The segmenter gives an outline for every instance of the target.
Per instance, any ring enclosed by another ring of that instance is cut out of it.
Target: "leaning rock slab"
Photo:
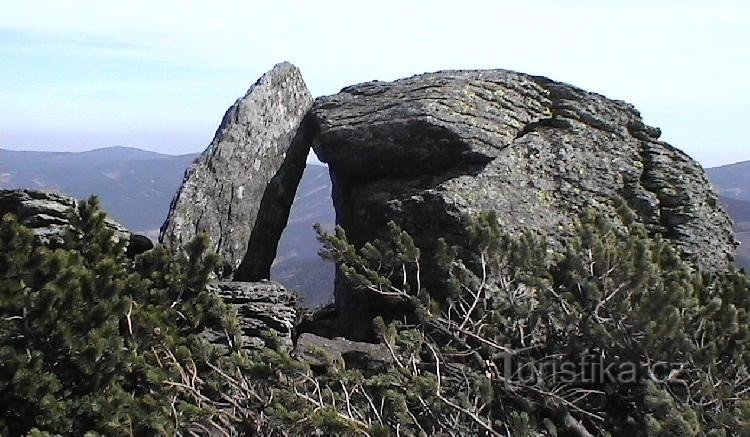
[[[317,99],[312,111],[318,133],[313,147],[321,159],[330,165],[337,220],[356,244],[383,236],[391,219],[412,235],[425,252],[424,281],[431,290],[439,289],[439,283],[430,284],[430,252],[439,236],[460,247],[465,240],[465,219],[487,210],[496,210],[501,225],[510,232],[531,228],[542,229],[554,238],[563,237],[567,225],[586,208],[595,208],[615,218],[612,198],[623,197],[653,234],[660,233],[705,270],[724,269],[733,257],[735,246],[730,220],[721,208],[701,166],[681,151],[658,139],[661,131],[645,125],[632,105],[544,78],[503,70],[451,71],[425,74],[391,82],[373,82],[347,87],[338,94]],[[339,313],[355,321],[382,310],[371,296],[358,296],[338,284],[335,296]]]
[[[235,272],[234,278],[247,281],[267,279],[279,238],[287,221],[289,210],[304,168],[309,145],[305,140],[303,120],[312,104],[312,98],[297,68],[287,63],[281,63],[265,74],[239,99],[229,108],[211,144],[187,171],[183,184],[173,201],[168,218],[161,231],[160,241],[176,251],[198,234],[204,233],[209,236],[213,250],[224,258],[227,276]]]

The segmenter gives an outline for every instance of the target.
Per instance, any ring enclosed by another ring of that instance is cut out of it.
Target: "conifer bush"
[[[551,244],[541,231],[506,235],[491,212],[467,222],[467,246],[459,250],[441,241],[438,246],[440,289],[425,289],[420,250],[408,234],[391,223],[389,237],[355,248],[340,227],[331,235],[320,232],[324,256],[335,261],[349,288],[372,298],[400,302],[401,314],[382,314],[370,321],[377,338],[391,352],[392,364],[383,369],[348,368],[341,360],[320,358],[329,365],[315,369],[282,351],[267,349],[253,353],[237,352],[237,320],[218,298],[206,292],[206,282],[219,261],[205,253],[205,240],[195,240],[176,258],[157,248],[130,261],[105,226],[95,199],[80,205],[63,247],[53,250],[40,246],[31,232],[6,215],[0,227],[0,409],[0,435],[206,435],[343,435],[638,436],[750,436],[750,279],[741,271],[702,273],[664,239],[650,235],[621,201],[617,218],[588,213],[569,227],[561,244]],[[220,348],[206,340],[205,332],[225,333],[227,347]]]
[[[441,243],[440,258],[445,279],[442,290],[426,290],[420,284],[420,251],[408,235],[392,223],[390,238],[354,248],[340,227],[332,236],[321,232],[325,256],[334,260],[351,288],[375,299],[400,299],[413,310],[392,320],[378,316],[373,322],[380,340],[391,349],[395,363],[389,371],[373,373],[333,366],[323,375],[295,367],[252,387],[258,399],[265,399],[266,425],[290,434],[565,436],[622,435],[672,436],[677,435],[748,435],[750,431],[750,376],[748,369],[750,330],[750,279],[741,271],[704,274],[659,236],[651,237],[626,206],[619,201],[620,216],[614,220],[589,212],[568,229],[570,237],[554,248],[539,231],[505,236],[491,212],[470,223],[468,232],[473,258],[459,259],[459,251]]]
[[[132,260],[125,256],[125,247],[104,224],[105,215],[93,197],[72,212],[62,246],[53,250],[43,246],[34,235],[11,215],[4,216],[0,225],[0,412],[0,435],[169,435],[211,423],[217,413],[212,403],[199,403],[184,390],[190,377],[205,382],[201,395],[211,397],[211,389],[222,390],[223,380],[213,368],[229,358],[217,356],[217,348],[206,341],[202,333],[208,329],[232,333],[236,323],[224,304],[205,290],[210,273],[217,263],[215,256],[206,254],[206,240],[199,238],[188,245],[184,255],[174,258],[159,247]]]

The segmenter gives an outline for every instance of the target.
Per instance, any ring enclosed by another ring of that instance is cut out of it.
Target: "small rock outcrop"
[[[292,355],[307,363],[314,369],[324,370],[328,368],[343,365],[346,369],[378,370],[393,364],[393,356],[386,345],[358,342],[340,338],[331,339],[308,333],[302,333],[298,339]]]
[[[356,244],[383,236],[391,219],[412,235],[426,254],[424,277],[429,282],[430,250],[440,236],[459,247],[465,240],[465,219],[487,209],[496,211],[502,226],[510,232],[527,228],[543,229],[554,238],[562,236],[564,226],[589,207],[615,216],[612,198],[624,198],[651,232],[663,235],[706,270],[722,269],[731,262],[735,247],[730,220],[721,208],[701,166],[679,150],[658,139],[661,131],[644,124],[638,112],[631,105],[544,78],[504,70],[452,71],[425,74],[391,82],[371,82],[345,88],[337,95],[319,98],[311,111],[316,125],[315,152],[330,167],[337,221]],[[377,303],[336,286],[337,310],[354,321],[367,317]]]
[[[76,208],[79,200],[61,193],[18,189],[20,190],[0,190],[0,217],[9,213],[15,215],[21,223],[34,231],[43,244],[53,247],[62,244],[63,233],[70,224],[68,218],[70,210]],[[145,236],[133,234],[112,218],[107,217],[105,224],[115,232],[115,239],[128,242],[128,255],[133,256],[153,248],[153,243]]]
[[[295,296],[287,291],[283,286],[274,282],[264,281],[255,283],[241,282],[219,282],[209,284],[209,290],[217,294],[226,302],[237,309],[240,328],[242,332],[243,348],[250,349],[258,349],[264,346],[272,346],[284,350],[292,350],[292,333],[296,317]],[[34,231],[42,243],[53,248],[62,244],[63,233],[69,225],[68,214],[72,208],[76,208],[79,203],[76,199],[59,193],[28,190],[0,190],[0,218],[6,214],[14,214],[20,222]],[[108,217],[104,223],[115,232],[115,238],[128,240],[128,254],[132,256],[153,249],[153,243],[146,237],[131,233],[120,224]],[[207,333],[210,339],[219,343],[226,343],[224,333]]]
[[[282,285],[272,281],[252,282],[216,282],[209,285],[209,289],[216,293],[227,303],[236,308],[239,322],[242,333],[242,348],[247,349],[259,349],[265,347],[273,347],[282,350],[291,350],[292,344],[292,333],[296,319],[295,296],[287,291]]]
[[[306,139],[304,119],[313,101],[298,69],[291,64],[281,63],[265,74],[238,100],[228,110],[211,144],[187,171],[183,184],[173,201],[168,218],[161,231],[160,241],[176,251],[200,232],[210,236],[212,249],[226,261],[225,276],[245,281],[267,279],[276,251],[277,243],[286,223],[293,198],[304,168],[309,146]]]

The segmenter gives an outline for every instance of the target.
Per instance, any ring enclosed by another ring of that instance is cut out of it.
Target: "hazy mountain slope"
[[[735,233],[738,240],[741,243],[737,250],[738,259],[737,263],[750,271],[750,202],[720,196],[720,200],[733,220]]]
[[[750,231],[750,201],[739,200],[725,197],[720,197],[720,200],[735,223],[735,231],[745,232]]]
[[[707,169],[707,172],[711,181],[719,192],[720,195],[724,197],[743,200],[750,201],[750,160],[738,163]]]
[[[0,156],[3,164],[7,164],[16,171],[31,171],[36,170],[38,165],[51,166],[64,166],[91,167],[101,164],[120,161],[127,161],[162,158],[171,156],[129,147],[108,147],[81,152],[48,152],[16,151],[0,149]]]
[[[132,148],[114,147],[78,153],[32,152],[9,151],[0,149],[0,188],[24,188],[60,191],[79,198],[85,198],[92,194],[97,194],[110,214],[131,230],[150,233],[159,228],[166,217],[171,199],[182,181],[185,170],[196,155],[171,156]]]
[[[750,160],[739,163],[707,169],[710,180],[720,195],[720,200],[733,220],[736,237],[741,244],[737,251],[739,265],[744,267],[750,271]]]

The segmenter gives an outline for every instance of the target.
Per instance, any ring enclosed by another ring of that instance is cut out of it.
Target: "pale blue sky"
[[[750,1],[681,1],[677,0],[609,1],[389,1],[281,1],[42,1],[0,0],[0,147],[33,150],[82,150],[105,146],[132,146],[169,153],[200,152],[210,141],[225,109],[265,71],[284,59],[298,65],[314,95],[330,94],[349,84],[376,79],[389,80],[427,71],[456,68],[504,68],[543,75],[636,104],[648,123],[663,128],[664,138],[708,166],[750,159],[749,129],[750,107]]]

